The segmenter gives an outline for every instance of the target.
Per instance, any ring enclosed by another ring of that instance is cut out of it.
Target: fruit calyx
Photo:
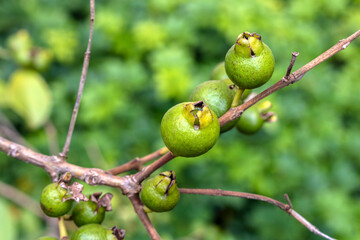
[[[161,176],[163,176],[163,177],[155,186],[156,189],[157,187],[161,182],[165,180],[166,181],[170,181],[167,186],[166,190],[164,194],[165,197],[167,197],[170,189],[174,184],[175,186],[176,180],[176,176],[174,171],[171,170],[169,171],[158,174]]]
[[[190,124],[193,125],[194,129],[197,130],[202,129],[206,127],[211,124],[214,120],[213,115],[210,109],[205,103],[204,101],[197,101],[199,102],[190,103],[185,105],[184,107],[184,111],[185,117]]]
[[[126,231],[123,229],[121,229],[116,226],[115,226],[111,228],[112,233],[116,238],[118,240],[123,240],[125,237]]]
[[[237,41],[236,41],[234,49],[236,53],[243,56],[244,57],[255,57],[259,55],[263,50],[264,48],[263,44],[261,40],[261,36],[259,34],[255,33],[243,32],[238,37]]]

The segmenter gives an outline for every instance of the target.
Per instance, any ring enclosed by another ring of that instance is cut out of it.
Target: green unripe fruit
[[[203,154],[212,148],[215,144],[219,136],[220,130],[220,126],[215,113],[211,111],[209,107],[202,101],[198,102],[188,102],[177,104],[168,110],[163,117],[161,124],[161,132],[162,138],[166,146],[175,156],[192,157],[198,156]]]
[[[41,237],[37,240],[59,240],[57,238],[48,236],[43,236],[45,237]]]
[[[145,181],[142,185],[142,189],[140,193],[140,197],[145,206],[152,211],[157,212],[163,212],[168,211],[174,208],[179,201],[180,195],[178,187],[176,181],[175,173],[172,171],[168,171],[160,174],[152,178]]]
[[[230,130],[236,125],[239,120],[239,118],[238,118],[236,119],[235,119],[227,123],[221,127],[220,132],[223,133],[224,133]]]
[[[230,80],[212,80],[201,83],[196,88],[192,93],[190,97],[190,101],[199,101],[203,100],[208,107],[215,113],[218,118],[222,116],[226,112],[229,110],[237,89],[234,84],[228,84]]]
[[[225,66],[225,62],[220,62],[222,63],[217,64],[214,68],[211,73],[210,79],[213,80],[220,80],[227,79],[229,78],[226,73]]]
[[[237,130],[244,134],[249,135],[254,134],[260,130],[264,122],[262,118],[260,113],[257,108],[252,107],[252,108],[247,109],[241,116],[239,120],[236,125]]]
[[[72,218],[75,224],[79,227],[86,224],[95,223],[101,224],[103,222],[105,215],[105,208],[103,207],[99,207],[98,209],[98,205],[94,202],[90,200],[88,201],[82,201],[75,205],[72,212]]]
[[[88,224],[80,227],[74,234],[71,239],[74,240],[117,240],[117,238],[112,234],[112,230],[105,228],[99,224]]]
[[[43,189],[43,190],[40,197],[40,204],[41,208],[46,215],[50,217],[58,217],[63,215],[67,213],[71,209],[73,204],[73,200],[68,200],[64,202],[63,203],[63,199],[67,194],[67,190],[62,187],[56,183],[52,183],[48,185]]]
[[[218,118],[224,114],[230,109],[235,95],[238,88],[230,79],[225,79],[221,80],[212,80],[204,82],[197,86],[195,90],[192,93],[190,97],[190,101],[199,101],[203,100],[208,107],[215,113]],[[220,132],[222,133],[227,131],[233,128],[238,120],[237,118],[221,127]],[[245,90],[243,96],[243,100],[247,97],[252,90]]]
[[[227,74],[232,81],[242,89],[252,89],[261,86],[269,80],[274,70],[275,60],[271,50],[266,44],[261,41],[261,36],[255,33],[243,32],[238,38],[235,44],[230,48],[225,57],[225,68]]]

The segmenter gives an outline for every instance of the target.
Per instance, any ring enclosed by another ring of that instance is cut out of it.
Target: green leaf
[[[42,76],[35,71],[31,70],[18,70],[12,74],[8,87],[8,94],[7,96],[9,104],[15,112],[25,119],[27,126],[32,129],[35,129],[43,125],[48,119],[51,111],[52,101],[52,95],[48,85],[45,81]]]
[[[9,209],[9,206],[4,200],[0,199],[0,211],[1,215],[0,222],[0,226],[1,238],[4,239],[11,240],[15,240],[16,238],[16,229],[15,222],[13,218]]]

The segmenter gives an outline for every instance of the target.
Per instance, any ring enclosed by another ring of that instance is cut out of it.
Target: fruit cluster
[[[276,115],[269,111],[272,105],[270,101],[259,103],[246,110],[240,117],[220,127],[218,119],[231,108],[236,107],[251,98],[251,90],[265,84],[270,78],[274,69],[274,57],[269,47],[261,41],[261,36],[255,33],[243,32],[238,38],[235,44],[230,48],[225,57],[225,62],[219,63],[213,70],[211,74],[211,80],[204,82],[197,86],[190,96],[189,101],[177,104],[168,110],[163,117],[161,124],[161,136],[166,146],[174,156],[195,157],[204,154],[214,146],[220,134],[230,130],[235,127],[240,132],[247,135],[254,134],[260,130],[264,122],[271,122],[276,120]],[[87,199],[81,192],[83,186],[75,181],[70,187],[69,183],[71,178],[65,174],[58,183],[52,183],[45,187],[41,195],[40,201],[41,207],[45,214],[51,217],[61,217],[70,211],[75,199],[77,203],[72,210],[71,218],[79,228],[73,235],[72,240],[91,239],[123,239],[125,231],[115,228],[107,229],[100,225],[104,221],[105,211],[111,211],[111,194],[106,194],[100,198],[101,193],[95,193]],[[180,195],[174,171],[166,171],[143,182],[139,196],[144,206],[144,212],[165,212],[173,209],[179,201]]]
[[[62,217],[72,209],[71,214],[67,219],[71,219],[79,228],[73,235],[71,239],[74,240],[80,240],[91,239],[95,240],[110,239],[116,240],[123,239],[125,231],[114,227],[111,229],[104,228],[101,224],[104,220],[106,211],[111,211],[111,202],[112,194],[107,193],[102,196],[101,192],[94,193],[87,198],[82,192],[83,185],[75,181],[72,185],[68,185],[72,176],[68,173],[65,173],[58,182],[51,183],[44,188],[40,197],[40,204],[41,208],[46,215],[50,217]],[[39,239],[56,239],[51,237],[43,237]],[[75,201],[77,203],[73,206]]]
[[[253,134],[259,131],[265,121],[272,121],[275,119],[274,114],[268,112],[269,108],[261,110],[254,106],[246,111],[240,118],[229,122],[220,128],[218,119],[230,109],[243,103],[249,95],[252,89],[259,87],[266,83],[273,74],[275,61],[274,57],[269,47],[262,41],[261,36],[255,33],[243,32],[239,36],[234,45],[230,48],[225,57],[225,62],[219,63],[213,70],[211,76],[211,80],[204,82],[197,86],[190,96],[190,102],[186,102],[178,104],[167,111],[163,117],[161,124],[161,134],[164,142],[167,147],[175,156],[190,157],[195,157],[203,154],[210,150],[215,144],[220,134],[230,130],[235,126],[241,133],[248,134]]]

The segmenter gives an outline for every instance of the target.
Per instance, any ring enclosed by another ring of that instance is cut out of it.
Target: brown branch
[[[155,171],[159,168],[164,165],[171,160],[175,158],[175,156],[171,153],[173,152],[168,152],[160,158],[151,164],[147,166],[141,171],[133,175],[134,180],[139,183],[140,183],[145,179],[148,177]]]
[[[90,185],[105,185],[117,188],[120,188],[125,195],[132,195],[138,193],[140,190],[140,186],[132,177],[128,176],[121,177],[112,175],[100,169],[94,168],[86,168],[82,167],[63,161],[60,157],[56,156],[49,156],[42,154],[36,152],[30,149],[0,137],[0,151],[7,153],[8,155],[12,157],[20,160],[40,167],[46,170],[54,180],[57,180],[58,176],[63,173],[68,172],[75,178],[79,179],[85,182]]]
[[[285,77],[287,80],[288,78],[289,77],[291,72],[296,60],[296,57],[300,55],[299,54],[298,52],[292,52],[292,58],[287,70]]]
[[[107,171],[108,172],[111,174],[116,175],[135,169],[136,170],[141,170],[141,169],[143,165],[144,164],[157,158],[165,154],[170,151],[165,147],[161,148],[156,151],[147,155],[142,157],[143,158],[138,158],[138,157],[130,161],[119,166],[114,168]]]
[[[218,189],[197,189],[179,188],[180,193],[185,194],[196,194],[200,195],[221,196],[230,196],[249,199],[261,201],[274,205],[278,207],[289,214],[289,215],[293,217],[312,232],[317,235],[329,240],[336,240],[332,238],[321,232],[313,225],[303,217],[294,210],[292,209],[292,205],[286,193],[285,197],[288,203],[289,204],[285,204],[274,199],[264,196],[256,194],[241,192],[229,191]]]
[[[253,98],[241,105],[237,107],[232,108],[222,116],[219,118],[220,126],[222,126],[231,121],[241,116],[244,111],[258,102],[267,96],[275,92],[284,87],[294,83],[298,81],[309,71],[313,68],[326,60],[337,53],[347,48],[351,42],[360,36],[360,30],[359,30],[347,38],[340,41],[332,47],[296,71],[287,78],[283,78],[279,81],[267,89],[257,95]]]
[[[88,43],[84,58],[84,60],[82,70],[79,87],[76,100],[73,111],[70,124],[69,127],[67,136],[63,149],[61,153],[59,153],[59,156],[65,159],[66,159],[69,149],[72,136],[74,129],[75,124],[78,113],[79,108],[82,95],[86,79],[89,63],[90,59],[92,38],[94,25],[95,15],[95,0],[90,0],[90,29]]]
[[[53,179],[57,179],[60,173],[70,172],[73,177],[84,181],[90,185],[105,185],[120,188],[124,194],[134,201],[135,196],[137,195],[141,188],[139,184],[152,173],[175,157],[171,152],[169,152],[139,172],[133,175],[121,177],[115,176],[103,170],[94,168],[84,168],[68,163],[64,159],[68,152],[82,93],[86,77],[90,55],[90,49],[94,17],[94,0],[90,0],[91,10],[91,16],[90,23],[91,27],[88,48],[85,54],[83,67],[78,95],[75,105],[71,121],[67,138],[62,152],[57,156],[49,156],[38,153],[30,149],[0,137],[0,151],[7,153],[10,156],[25,162],[41,167],[47,171]],[[272,86],[262,92],[240,106],[232,108],[219,119],[221,126],[239,117],[248,108],[267,96],[282,88],[298,81],[303,77],[305,73],[335,54],[344,49],[355,39],[360,36],[360,30],[347,38],[340,41],[328,50],[287,77],[286,76]],[[287,212],[307,227],[313,232],[328,239],[333,239],[321,233],[312,225],[296,212],[288,207]],[[273,199],[265,202],[275,201],[272,203],[278,206],[279,202]],[[140,217],[145,213],[136,210]],[[250,195],[255,199],[256,195]],[[289,67],[293,64],[292,62]]]
[[[149,235],[152,240],[160,240],[161,238],[157,232],[151,221],[148,216],[143,210],[143,205],[140,199],[138,194],[136,194],[134,195],[129,197],[129,199],[131,202],[133,206],[135,211],[139,217],[146,229]]]

